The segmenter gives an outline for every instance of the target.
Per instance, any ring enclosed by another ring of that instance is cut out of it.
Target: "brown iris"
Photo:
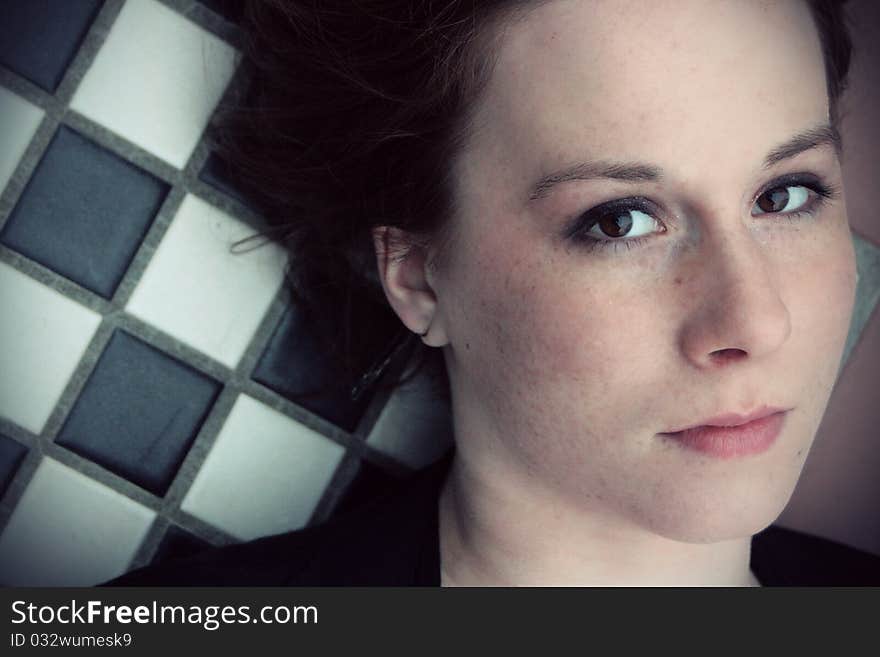
[[[778,212],[785,207],[789,200],[789,194],[786,187],[777,187],[761,195],[757,200],[757,204],[763,212],[773,213]]]
[[[631,215],[629,211],[615,212],[603,216],[597,223],[602,231],[610,237],[621,237],[628,233],[631,228],[633,223]]]

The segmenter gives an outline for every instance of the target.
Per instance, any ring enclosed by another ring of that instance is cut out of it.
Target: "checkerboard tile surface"
[[[240,68],[239,2],[235,0],[43,0],[0,4],[0,195],[0,585],[91,585],[138,566],[221,545],[307,526],[354,505],[440,455],[449,442],[449,407],[403,421],[407,404],[371,391],[353,404],[342,390],[315,398],[298,398],[305,386],[328,381],[323,358],[282,288],[287,254],[274,243],[238,251],[232,246],[265,226],[237,189],[203,135],[224,97],[246,87]]]

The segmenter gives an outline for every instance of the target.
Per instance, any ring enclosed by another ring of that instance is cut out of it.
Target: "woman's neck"
[[[487,481],[468,470],[457,453],[440,493],[438,512],[441,586],[571,586],[761,586],[749,567],[751,537],[708,544],[685,543],[665,538],[614,516],[565,507],[559,500],[550,500],[539,491],[498,481]]]

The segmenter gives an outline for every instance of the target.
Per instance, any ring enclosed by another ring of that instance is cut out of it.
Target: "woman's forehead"
[[[729,74],[747,74],[770,65],[772,69],[793,70],[821,62],[821,47],[810,11],[805,0],[780,0],[768,3],[756,0],[642,0],[556,0],[537,5],[520,20],[508,24],[499,43],[497,67],[493,78],[508,85],[525,75],[534,83],[540,79],[555,80],[557,73],[577,83],[613,88],[628,84],[651,87],[655,78],[678,77],[683,71],[715,73],[721,68]]]
[[[682,162],[703,151],[707,160],[693,161],[693,167],[705,167],[714,146],[725,147],[724,156],[743,160],[763,158],[768,148],[797,132],[813,127],[827,116],[826,82],[820,42],[807,5],[799,0],[766,3],[753,0],[679,0],[648,2],[557,0],[535,8],[526,18],[509,26],[499,43],[496,67],[478,106],[476,139],[486,157],[528,177],[537,172],[520,170],[529,165],[547,168],[575,158],[610,154],[617,158],[642,159],[651,153]]]

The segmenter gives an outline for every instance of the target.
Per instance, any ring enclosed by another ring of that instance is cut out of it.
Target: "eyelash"
[[[566,232],[567,238],[589,251],[611,249],[614,254],[624,248],[628,250],[639,247],[652,238],[647,236],[633,238],[601,239],[589,236],[587,232],[605,216],[611,212],[623,213],[629,210],[638,210],[653,217],[657,205],[643,197],[633,197],[606,202],[581,214],[575,219],[574,227]],[[776,179],[763,188],[755,198],[753,204],[766,193],[778,188],[797,187],[804,187],[813,191],[815,196],[804,205],[802,209],[785,213],[766,212],[759,216],[776,214],[791,221],[805,215],[816,215],[827,201],[839,198],[839,189],[818,176],[809,174],[790,174]]]

